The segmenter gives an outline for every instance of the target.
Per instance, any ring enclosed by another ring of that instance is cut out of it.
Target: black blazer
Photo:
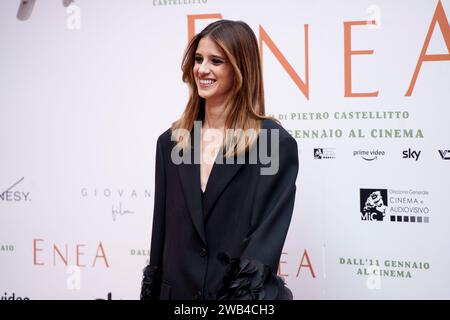
[[[287,299],[292,298],[290,291],[285,287],[282,279],[276,275],[281,253],[288,230],[293,210],[296,188],[295,184],[298,171],[298,153],[296,140],[277,123],[271,120],[264,120],[261,127],[268,130],[269,142],[272,129],[279,129],[279,169],[276,175],[260,175],[260,169],[270,165],[263,165],[258,155],[258,163],[232,164],[214,164],[206,188],[203,202],[201,193],[199,164],[174,164],[171,160],[171,154],[174,143],[171,139],[170,128],[159,137],[157,142],[154,210],[150,256],[150,263],[144,270],[141,293],[141,299]],[[219,151],[218,157],[224,155]]]

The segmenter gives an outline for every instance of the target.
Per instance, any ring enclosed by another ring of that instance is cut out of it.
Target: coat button
[[[207,254],[207,250],[204,248],[202,248],[199,254],[201,257],[205,257]]]
[[[202,294],[200,290],[199,290],[194,294],[193,299],[196,300],[200,300],[202,296]]]

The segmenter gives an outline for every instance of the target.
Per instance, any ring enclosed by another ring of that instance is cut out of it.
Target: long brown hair
[[[195,120],[200,120],[204,113],[205,99],[199,97],[193,69],[195,62],[195,54],[199,43],[202,38],[207,37],[216,43],[224,52],[234,71],[234,80],[230,95],[227,101],[228,114],[225,124],[225,129],[233,129],[233,135],[226,133],[223,146],[227,156],[240,155],[248,150],[255,142],[261,126],[261,120],[266,119],[265,112],[263,80],[261,61],[256,36],[250,27],[243,21],[219,20],[210,24],[203,30],[192,38],[185,51],[182,61],[182,80],[189,86],[189,98],[185,109],[180,119],[172,124],[172,132],[191,132]],[[184,149],[190,147],[189,138],[178,134],[176,137],[177,145]],[[249,137],[248,132],[252,133]]]

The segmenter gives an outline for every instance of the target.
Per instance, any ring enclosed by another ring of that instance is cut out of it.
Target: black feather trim
[[[242,259],[236,258],[231,259],[224,253],[219,253],[218,258],[222,263],[227,266],[227,271],[223,280],[223,284],[217,292],[216,298],[219,300],[292,300],[293,298],[291,290],[285,286],[284,280],[272,272],[270,267],[257,260]]]
[[[140,299],[143,300],[159,300],[160,289],[161,283],[161,270],[159,266],[155,266],[147,265],[143,271],[143,277],[141,286],[141,290]]]

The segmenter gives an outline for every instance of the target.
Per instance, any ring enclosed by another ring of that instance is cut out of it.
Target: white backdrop
[[[139,297],[141,273],[148,259],[153,205],[154,160],[157,137],[181,114],[187,100],[187,86],[181,82],[181,58],[188,39],[188,19],[190,15],[196,32],[217,18],[201,19],[202,14],[220,14],[223,18],[246,21],[255,32],[262,45],[267,111],[279,119],[297,140],[300,154],[300,169],[294,215],[278,270],[293,290],[295,299],[450,299],[450,274],[450,217],[447,202],[450,186],[449,82],[450,78],[450,4],[448,0],[340,1],[137,0],[133,1],[79,0],[66,9],[60,1],[36,1],[31,18],[22,22],[15,18],[20,1],[0,1],[0,138],[2,143],[0,162],[0,299],[135,299]],[[362,220],[361,208],[371,192],[379,192],[383,200],[385,215],[382,221]],[[432,32],[424,57],[440,61],[423,61],[411,94],[407,94],[430,28]],[[377,96],[352,97],[350,93],[378,92]],[[357,25],[351,22],[373,20],[377,23]],[[315,149],[322,149],[322,159],[314,158]],[[438,22],[433,30],[435,11]]]

